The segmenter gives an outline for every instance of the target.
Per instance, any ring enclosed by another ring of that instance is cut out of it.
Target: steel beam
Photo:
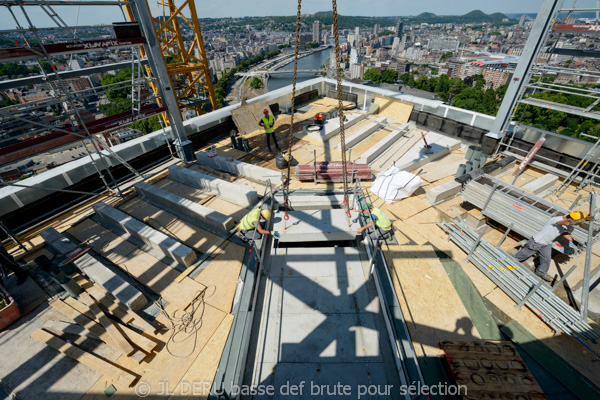
[[[512,113],[516,106],[520,96],[528,83],[529,73],[533,66],[540,51],[545,45],[546,34],[551,28],[553,22],[552,19],[559,7],[560,0],[544,0],[528,38],[514,75],[510,83],[506,94],[498,112],[488,136],[497,139],[502,138],[509,126]]]
[[[131,68],[131,61],[126,61],[117,63],[100,65],[92,67],[84,68],[77,70],[58,72],[59,77],[62,79],[69,79],[98,73],[102,73],[114,70],[119,70],[127,68]],[[49,81],[42,75],[37,75],[39,76],[28,77],[10,80],[0,81],[0,90],[6,90],[18,87],[23,87],[36,84],[46,83]],[[148,61],[146,59],[141,60],[142,64],[147,65]]]

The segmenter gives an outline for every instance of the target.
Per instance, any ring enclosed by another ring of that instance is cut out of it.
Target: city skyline
[[[482,2],[478,0],[457,0],[450,2],[446,0],[423,0],[417,3],[405,1],[381,0],[376,1],[368,0],[347,0],[338,2],[338,11],[339,15],[372,17],[383,16],[415,16],[427,11],[439,15],[463,15],[474,10],[480,10],[488,14],[496,12],[512,14],[536,13],[544,0],[536,0],[525,2],[514,0],[506,0],[502,2]],[[278,2],[259,0],[251,3],[241,0],[230,0],[225,8],[222,2],[202,0],[195,0],[199,18],[213,18],[271,16],[287,16],[296,15],[297,1]],[[94,23],[107,24],[122,20],[122,13],[115,7],[94,7],[90,6],[82,7],[80,12],[74,7],[64,7],[56,6],[55,8],[68,24],[74,25],[76,20],[81,25]],[[317,12],[331,10],[331,3],[314,0],[303,0],[302,5],[302,14],[313,14]],[[33,23],[38,27],[53,26],[52,22],[47,15],[31,10],[30,15]],[[14,27],[14,22],[9,13],[1,13],[0,22],[3,26]],[[596,5],[596,0],[579,0],[577,7],[592,7]],[[22,24],[26,23],[18,9],[14,9]]]

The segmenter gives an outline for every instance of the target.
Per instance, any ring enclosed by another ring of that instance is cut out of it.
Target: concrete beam
[[[558,180],[558,176],[551,174],[545,174],[545,175],[530,182],[521,187],[522,189],[530,192],[536,195],[539,195],[549,189],[553,187]]]
[[[363,140],[382,127],[381,125],[375,122],[370,122],[372,123],[367,124],[358,132],[347,138],[346,139],[346,150]],[[379,117],[374,120],[383,123],[387,123],[387,117]],[[340,152],[341,150],[341,142],[337,147]]]
[[[204,152],[201,151],[196,153],[197,159],[197,163],[219,171],[223,171],[237,176],[241,176],[265,183],[270,180],[274,186],[282,183],[282,177],[280,172],[235,160],[229,161],[225,158],[221,156],[216,156],[211,158]]]
[[[408,132],[408,125],[402,129],[396,130],[393,131],[380,141],[371,148],[362,154],[361,158],[356,162],[360,163],[369,163],[376,159],[380,155],[390,147],[393,143],[397,141],[400,137]]]
[[[99,257],[88,252],[72,262],[79,270],[108,291],[134,311],[139,311],[147,304],[147,300],[141,292],[123,279],[104,264]],[[46,241],[46,245],[55,252],[60,254],[67,253],[66,255],[77,248],[76,244],[68,238],[57,231],[52,227],[41,232],[42,238]]]
[[[144,182],[134,185],[139,196],[145,199],[156,206],[163,209],[169,210],[169,212],[187,221],[200,227],[203,227],[207,225],[220,232],[226,232],[234,227],[234,222],[232,218],[228,216],[167,191],[153,186]]]
[[[196,254],[192,249],[180,243],[159,231],[154,229],[121,211],[109,206],[104,203],[100,203],[93,206],[100,221],[106,228],[117,228],[119,233],[125,232],[125,238],[157,258],[169,264],[177,263],[187,267],[191,266],[196,260]]]
[[[318,210],[331,209],[334,207],[342,206],[344,199],[344,195],[338,194],[340,195],[290,195],[288,200],[292,210]],[[284,196],[281,194],[276,194],[275,197],[276,202],[282,207],[284,203]]]
[[[279,232],[280,235],[279,242],[304,242],[327,241],[355,240],[358,235],[356,231],[360,226],[355,216],[350,221],[347,217],[344,209],[330,209],[328,210],[320,210],[292,211],[288,213],[290,219],[287,221],[280,217],[274,218],[274,224],[272,229]]]
[[[201,172],[174,165],[169,168],[170,178],[185,185],[216,194],[221,198],[229,202],[248,208],[252,207],[258,203],[258,195],[256,191],[247,188],[227,181],[223,179],[205,174]]]
[[[318,131],[314,132],[309,131],[305,130],[309,135],[323,142],[325,142],[340,132],[340,127],[339,118],[337,117],[332,119],[325,121],[323,128]],[[344,127],[346,129],[350,128],[357,123],[367,118],[368,114],[358,113],[352,113],[350,114],[345,114]]]
[[[462,184],[459,182],[454,180],[449,182],[436,186],[428,190],[426,200],[430,203],[434,205],[438,204],[454,196],[460,192],[462,188]]]

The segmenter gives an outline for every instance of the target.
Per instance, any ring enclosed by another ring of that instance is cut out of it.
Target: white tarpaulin
[[[387,203],[391,204],[405,198],[410,196],[422,185],[423,181],[420,177],[409,172],[403,171],[393,165],[387,170],[380,173],[374,182],[371,187],[371,192],[383,199]]]

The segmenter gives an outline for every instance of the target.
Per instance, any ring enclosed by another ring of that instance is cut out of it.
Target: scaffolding
[[[548,81],[543,78],[560,75],[594,79],[600,78],[600,71],[592,70],[578,70],[561,66],[556,63],[565,57],[575,57],[596,58],[600,56],[600,52],[581,49],[562,49],[559,43],[564,34],[583,35],[600,35],[600,27],[597,23],[589,24],[574,23],[575,13],[586,11],[598,11],[600,8],[576,8],[576,0],[571,8],[563,8],[564,0],[545,0],[541,8],[524,49],[520,62],[511,81],[504,100],[488,136],[501,139],[495,154],[507,152],[523,156],[528,151],[512,145],[526,112],[532,108],[552,110],[591,120],[600,120],[600,92],[583,87],[577,87]],[[548,100],[540,97],[541,93],[557,93],[579,97],[586,106],[576,106]],[[581,171],[584,175],[576,177],[585,185],[580,185],[578,190],[600,178],[594,165],[599,163],[595,157],[589,165],[589,170]],[[589,158],[590,154],[580,154],[581,159]],[[573,168],[556,160],[550,160],[558,164]],[[541,138],[545,137],[543,131]]]
[[[168,76],[175,93],[179,111],[184,119],[183,110],[192,110],[197,116],[207,111],[206,106],[210,103],[210,111],[218,108],[212,82],[207,58],[205,53],[204,44],[194,2],[190,0],[186,0],[177,7],[174,0],[157,1],[158,8],[157,17],[151,17],[153,30],[158,40],[161,52],[166,64]],[[134,16],[129,5],[125,5],[125,10],[129,21],[135,21]],[[168,119],[163,117],[165,124],[169,125]],[[151,14],[150,4],[147,4],[149,14]],[[157,86],[153,86],[154,91],[158,94]],[[145,57],[145,52],[142,48],[142,56]],[[146,72],[151,75],[150,67]],[[182,22],[185,23],[182,30]]]

